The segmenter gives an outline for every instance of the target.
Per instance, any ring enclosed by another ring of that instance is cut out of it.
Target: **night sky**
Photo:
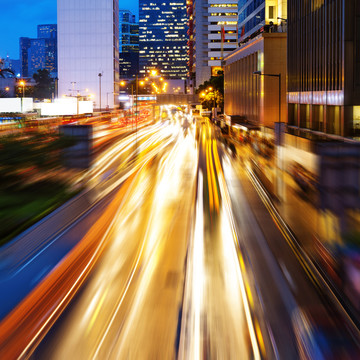
[[[17,0],[13,1],[5,0],[0,0],[0,23],[2,27],[2,31],[0,33],[0,57],[4,58],[8,55],[13,59],[19,59],[19,37],[37,37],[37,25],[42,24],[53,24],[57,22],[57,16],[56,12],[57,2],[56,0],[37,0],[33,1],[29,0]],[[135,13],[138,20],[138,0],[121,0],[119,5],[121,9],[128,9]]]

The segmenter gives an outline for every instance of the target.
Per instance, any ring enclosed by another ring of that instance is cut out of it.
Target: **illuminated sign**
[[[140,101],[156,101],[156,96],[139,96],[138,99]]]

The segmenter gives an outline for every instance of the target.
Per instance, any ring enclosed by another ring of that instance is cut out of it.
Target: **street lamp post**
[[[279,93],[279,107],[278,105],[279,111],[279,121],[277,122],[281,123],[281,73],[277,74],[265,74],[260,72],[262,71],[256,71],[252,73],[255,75],[263,76],[276,77],[278,78],[278,82],[279,86],[278,85]]]
[[[25,96],[25,81],[20,81],[20,85],[22,86],[22,91],[23,89],[22,94],[23,99]]]
[[[108,96],[108,95],[114,93],[112,92],[107,92],[106,95],[107,102],[106,109],[108,110],[109,109]]]
[[[278,113],[278,122],[275,122],[275,142],[277,151],[276,155],[277,165],[276,169],[282,170],[282,159],[281,148],[283,140],[283,130],[281,120],[281,73],[277,74],[269,74],[261,73],[261,71],[254,71],[253,75],[276,77],[278,78],[278,91],[279,89],[278,98],[279,101],[278,106],[279,115]],[[284,196],[282,192],[283,186],[283,182],[278,173],[276,177],[277,179],[277,194],[281,200]],[[282,178],[282,172],[281,175]]]
[[[209,90],[211,91],[212,89],[213,95],[213,121],[215,120],[216,112],[216,100],[215,93],[215,89],[212,88],[212,86]]]
[[[99,78],[99,110],[101,114],[101,78],[103,75],[103,73],[100,73],[98,74]]]
[[[25,81],[23,80],[19,83],[22,87],[22,96],[21,107],[23,113],[24,111],[24,105],[25,89]]]

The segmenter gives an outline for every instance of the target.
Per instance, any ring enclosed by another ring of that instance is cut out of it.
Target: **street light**
[[[281,73],[277,74],[267,74],[263,73],[260,71],[256,71],[252,73],[255,75],[273,77],[277,77],[278,79],[278,88],[279,92],[278,94],[279,102],[278,106],[279,114],[278,122],[275,122],[275,143],[277,146],[277,167],[275,168],[283,170],[282,169],[282,163],[281,148],[283,139],[282,138],[283,134],[282,133],[283,131],[281,121]],[[280,198],[284,197],[280,193],[280,189],[282,189],[282,179],[280,179],[280,176],[277,176],[277,193]]]
[[[23,94],[21,104],[22,114],[24,111],[24,105],[25,89],[25,84],[26,84],[24,80],[22,80],[18,83],[22,86],[23,90]]]
[[[103,75],[102,71],[101,73],[98,74],[99,80],[99,108],[100,108],[99,110],[101,114],[101,78]]]
[[[23,96],[22,96],[24,99],[25,95],[25,80],[24,82],[23,80],[18,83],[22,86],[23,90]]]
[[[211,92],[213,92],[213,117],[215,120],[215,114],[216,102],[215,93],[215,89],[214,89],[211,87],[210,86],[207,90]]]

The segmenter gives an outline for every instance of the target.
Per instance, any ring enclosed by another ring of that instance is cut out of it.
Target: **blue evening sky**
[[[37,0],[33,1],[29,0],[15,0],[11,1],[7,0],[0,0],[0,23],[2,26],[2,30],[0,33],[0,57],[4,58],[8,55],[13,59],[19,59],[19,37],[36,37],[37,33],[37,25],[42,24],[53,24],[57,22],[57,0]],[[128,9],[136,15],[136,19],[138,20],[138,0],[120,0],[119,5],[121,9]]]

